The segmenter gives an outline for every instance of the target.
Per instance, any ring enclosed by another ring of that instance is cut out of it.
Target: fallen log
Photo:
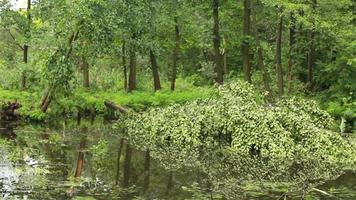
[[[106,107],[119,112],[123,113],[127,113],[128,111],[128,109],[121,106],[115,104],[114,102],[106,100],[104,103],[104,104]]]

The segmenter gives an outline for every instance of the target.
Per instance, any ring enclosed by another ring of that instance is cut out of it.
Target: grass
[[[40,105],[41,93],[37,92],[32,93],[27,91],[11,90],[0,89],[0,103],[3,104],[9,101],[13,101],[17,100],[22,106],[18,111],[20,115],[30,120],[37,121],[41,121],[50,116],[55,117],[59,115],[64,109],[70,113],[76,112],[78,106],[85,110],[95,107],[98,113],[102,113],[105,112],[105,108],[104,101],[109,100],[115,103],[115,104],[131,108],[137,110],[142,110],[149,107],[162,106],[177,103],[179,104],[199,99],[209,98],[214,95],[215,90],[210,87],[193,87],[191,88],[185,88],[172,92],[168,90],[162,90],[157,92],[147,91],[135,91],[131,93],[128,93],[124,91],[112,92],[92,90],[77,89],[69,96],[60,98],[53,102],[47,114],[41,113],[39,106]]]

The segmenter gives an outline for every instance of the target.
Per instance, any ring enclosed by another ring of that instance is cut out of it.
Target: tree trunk
[[[150,152],[148,149],[145,154],[144,169],[144,184],[143,189],[144,187],[144,193],[146,193],[149,187],[150,181]]]
[[[250,83],[252,82],[251,77],[251,66],[249,50],[249,42],[248,38],[250,34],[250,26],[251,4],[251,0],[244,0],[244,9],[243,28],[243,33],[244,39],[242,43],[242,47],[243,63],[244,76],[246,81]]]
[[[289,53],[288,72],[288,93],[291,93],[293,88],[293,78],[294,70],[293,68],[294,64],[294,60],[293,55],[295,50],[296,34],[296,20],[292,11],[290,15],[291,25],[289,31],[290,32],[289,45]]]
[[[307,88],[309,92],[312,92],[314,87],[313,82],[313,71],[315,59],[315,23],[315,19],[313,19],[313,27],[311,33],[310,31],[309,41],[310,43],[308,55],[308,62],[307,67],[308,65],[307,82]],[[312,8],[314,14],[316,12],[317,0],[312,0]]]
[[[29,46],[25,44],[23,48],[23,61],[25,64],[26,66],[28,63],[28,54]],[[26,72],[24,71],[22,72],[21,83],[21,87],[22,89],[26,89],[26,85],[27,79]]]
[[[159,71],[157,62],[156,57],[153,51],[151,49],[150,51],[150,58],[152,73],[153,75],[154,89],[156,91],[161,89],[161,87],[159,75]]]
[[[132,46],[129,53],[129,76],[128,91],[130,92],[136,90],[136,55],[135,48]]]
[[[222,56],[220,52],[220,45],[221,47],[219,28],[219,0],[213,0],[213,19],[214,23],[213,32],[214,54],[215,68],[216,77],[215,81],[219,84],[223,84],[223,69]]]
[[[130,178],[131,174],[131,164],[132,150],[130,145],[128,141],[126,144],[125,162],[124,169],[123,186],[123,187],[127,188],[129,185]]]
[[[85,57],[83,55],[82,57],[82,62],[83,78],[83,87],[88,88],[90,87],[89,74],[89,65]]]
[[[124,90],[127,91],[127,73],[126,58],[126,46],[125,41],[122,45],[122,63],[123,67],[124,81]]]
[[[117,164],[116,180],[115,184],[116,183],[117,186],[119,184],[120,174],[120,164],[122,148],[124,143],[124,139],[122,138],[121,138],[118,151]]]
[[[281,50],[282,46],[282,40],[283,22],[283,17],[281,16],[280,15],[279,19],[277,36],[276,53],[276,62],[277,80],[278,90],[279,96],[283,96],[284,92],[284,86],[282,62],[282,54]]]
[[[272,91],[270,87],[270,82],[271,78],[270,77],[267,69],[265,65],[264,64],[263,51],[262,47],[260,43],[259,35],[257,29],[257,14],[253,4],[251,1],[251,9],[253,12],[253,31],[256,43],[257,49],[257,61],[258,67],[262,72],[263,76],[263,80],[265,91],[269,92],[268,93],[268,97],[271,97],[272,93]]]
[[[222,54],[223,58],[223,72],[224,74],[228,74],[228,70],[227,59],[227,55],[226,42],[226,38],[224,35],[223,40],[224,47],[223,52],[223,56]]]
[[[27,11],[28,27],[29,27],[27,35],[28,34],[29,36],[30,32],[31,16],[30,12],[31,8],[31,0],[28,0],[27,3]],[[28,56],[29,46],[26,44],[24,44],[23,51],[23,61],[25,64],[26,66],[28,63]],[[26,73],[25,71],[22,72],[21,81],[21,87],[22,89],[26,89],[27,82],[27,78]]]
[[[175,86],[177,75],[177,68],[179,56],[180,46],[180,31],[178,21],[178,17],[176,17],[174,18],[175,24],[175,47],[173,55],[172,73],[171,82],[171,91],[173,91],[175,90]]]

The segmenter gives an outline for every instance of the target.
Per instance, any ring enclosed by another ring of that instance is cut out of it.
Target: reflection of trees
[[[272,190],[275,196],[285,195],[291,195],[304,196],[313,188],[321,184],[338,176],[343,173],[342,167],[337,165],[319,160],[283,160],[262,158],[230,153],[210,153],[201,158],[202,168],[208,174],[209,180],[213,183],[214,191],[223,195],[229,199],[239,199],[257,193],[261,195],[267,194]]]

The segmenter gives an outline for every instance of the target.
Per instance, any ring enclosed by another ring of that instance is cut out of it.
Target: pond
[[[356,173],[348,170],[339,169],[335,166],[321,165],[311,162],[297,162],[285,167],[281,163],[274,169],[262,162],[256,162],[250,159],[238,158],[240,165],[221,160],[220,165],[210,164],[205,166],[205,171],[200,170],[201,168],[188,164],[183,167],[170,170],[157,159],[149,157],[149,152],[137,150],[122,139],[121,134],[116,130],[112,129],[112,125],[100,120],[94,124],[84,121],[79,125],[74,122],[59,122],[54,125],[13,124],[5,122],[0,123],[0,199],[134,199],[294,199],[320,199],[356,199]],[[306,194],[294,193],[291,188],[287,194],[285,188],[303,187],[306,185],[312,185]],[[269,181],[262,180],[258,182],[259,173],[265,173],[272,177]],[[222,169],[226,167],[229,171],[215,170],[214,175],[221,178],[211,180],[212,174],[206,173],[216,168]],[[288,177],[274,174],[279,170],[288,168]],[[225,174],[236,178],[229,180],[224,178]],[[235,186],[237,180],[242,183]],[[203,155],[200,159],[207,159]],[[217,187],[212,187],[213,183]]]

